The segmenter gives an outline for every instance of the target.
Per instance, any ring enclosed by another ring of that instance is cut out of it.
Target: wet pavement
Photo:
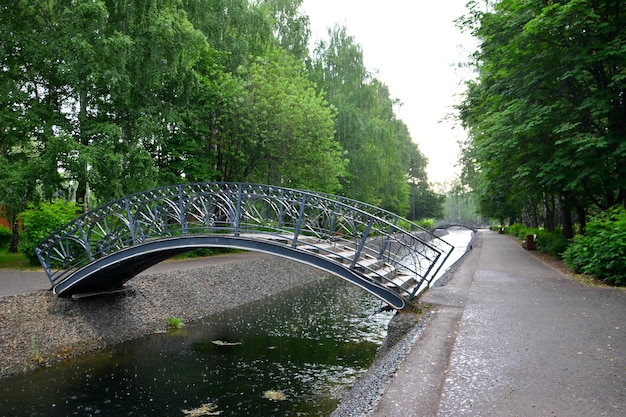
[[[377,417],[428,416],[616,416],[626,416],[626,322],[626,290],[582,286],[527,252],[514,239],[488,231],[481,231],[472,251],[464,260],[446,286],[430,289],[420,300],[432,306],[435,313],[392,381],[372,415]]]

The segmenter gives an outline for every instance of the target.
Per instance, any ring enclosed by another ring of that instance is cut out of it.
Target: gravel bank
[[[315,268],[277,257],[269,257],[209,266],[183,271],[162,273],[138,277],[129,282],[131,289],[123,293],[74,301],[58,298],[48,291],[10,296],[0,298],[0,378],[22,372],[88,351],[99,349],[148,334],[167,330],[167,317],[179,317],[186,321],[190,321],[259,299],[321,278],[326,274]]]
[[[431,316],[432,312],[428,311],[422,317],[412,313],[399,313],[394,316],[389,324],[387,339],[380,349],[374,362],[365,375],[355,384],[330,417],[363,417],[371,414],[381,399],[391,380],[404,361],[410,349],[416,342]]]

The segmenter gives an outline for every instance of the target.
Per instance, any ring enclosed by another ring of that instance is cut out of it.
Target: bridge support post
[[[184,237],[188,234],[188,227],[186,219],[186,212],[184,204],[184,196],[183,189],[182,185],[178,185],[178,202],[179,214],[180,218],[179,219],[181,227],[181,232]]]
[[[294,230],[294,238],[292,243],[292,247],[295,248],[297,245],[298,237],[302,226],[302,222],[304,217],[305,207],[306,209],[307,195],[303,194],[300,207],[299,214]]]
[[[373,219],[370,219],[365,231],[364,230],[363,236],[358,246],[356,251],[352,262],[350,268],[354,269],[355,266],[357,261],[360,257],[360,255],[365,244],[369,236],[370,231],[373,224]]]
[[[135,244],[139,243],[138,239],[137,239],[135,227],[135,223],[133,220],[132,211],[130,207],[130,202],[128,197],[124,197],[124,204],[126,217],[128,225],[130,236],[132,240],[133,244]]]
[[[240,183],[238,186],[237,198],[234,216],[233,221],[233,232],[234,236],[240,236],[241,211],[242,201],[242,193],[243,191]]]

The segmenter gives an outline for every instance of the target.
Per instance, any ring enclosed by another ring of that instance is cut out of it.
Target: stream
[[[381,303],[371,295],[337,278],[327,278],[320,281],[185,325],[180,329],[152,335],[88,354],[22,375],[0,379],[0,416],[210,416],[328,416],[357,379],[367,370],[386,334],[387,325],[394,313],[389,312],[377,313]]]

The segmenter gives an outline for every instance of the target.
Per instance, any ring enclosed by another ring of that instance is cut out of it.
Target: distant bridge
[[[478,226],[470,224],[458,223],[444,223],[437,225],[433,230],[433,231],[446,229],[458,227],[463,228],[476,232],[478,231]]]
[[[55,232],[36,246],[35,251],[51,283],[54,295],[74,298],[119,290],[129,280],[142,271],[172,256],[199,248],[218,247],[234,248],[263,252],[284,257],[314,266],[343,278],[371,293],[396,309],[403,309],[407,302],[419,296],[429,285],[453,249],[451,245],[413,223],[385,210],[357,201],[333,195],[265,185],[240,183],[195,183],[158,188],[131,195],[90,211]]]

